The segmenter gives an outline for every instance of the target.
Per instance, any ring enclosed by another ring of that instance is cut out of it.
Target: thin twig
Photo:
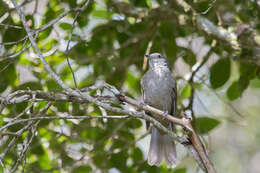
[[[195,93],[194,78],[197,73],[209,59],[210,58],[209,53],[209,51],[206,56],[203,59],[196,69],[192,71],[191,75],[188,81],[188,82],[191,87],[191,93],[189,99],[189,103],[187,107],[183,109],[186,110],[191,110],[191,115],[195,123],[195,121],[196,121],[194,112],[193,108],[194,100]]]
[[[0,26],[9,27],[10,28],[23,29],[23,27],[15,25],[12,25],[0,23]]]
[[[21,42],[22,42],[28,38],[28,36],[26,36],[17,41],[5,42],[0,42],[0,45],[10,45],[17,44]]]
[[[153,39],[149,41],[145,54],[150,54],[150,51],[153,44]],[[144,57],[144,60],[142,70],[145,71],[147,66],[148,58],[146,57]]]
[[[114,116],[68,116],[60,117],[62,116],[48,117],[34,117],[26,119],[20,119],[9,123],[1,127],[0,126],[0,131],[1,131],[6,128],[7,128],[16,124],[22,123],[30,121],[41,120],[46,120],[63,119],[102,119],[106,118],[115,119],[124,119],[129,117],[128,115],[122,116],[121,115],[117,116],[116,115]]]
[[[72,12],[82,11],[82,8],[74,8],[72,9],[71,9],[67,11],[66,11],[61,14],[56,18],[48,22],[48,23],[41,27],[31,31],[34,33],[38,33],[43,31],[47,29],[55,24],[60,20],[67,15]],[[0,45],[8,45],[17,44],[29,38],[29,36],[27,35],[25,36],[19,40],[18,41],[14,41],[10,42],[0,43]]]
[[[6,55],[0,56],[1,60],[0,58],[0,62],[3,61],[7,60],[11,60],[20,55],[21,54],[30,47],[31,47],[31,43],[29,44],[24,48],[25,45],[27,41],[26,39],[20,51],[16,53],[10,55]]]
[[[213,0],[209,5],[209,7],[203,12],[200,14],[207,14],[211,8],[212,8],[216,1],[217,0]]]
[[[29,135],[27,135],[25,140],[24,141],[23,145],[23,149],[18,159],[17,160],[15,165],[11,171],[13,173],[15,172],[20,163],[23,158],[25,159],[23,160],[26,160],[26,153],[29,147],[32,142],[32,141],[36,135],[36,132],[40,121],[37,121],[31,129],[31,136],[29,140],[28,141]],[[51,104],[47,104],[46,108],[44,109],[48,109],[50,105]],[[24,162],[23,168],[24,170],[25,162],[25,161]]]
[[[11,173],[15,172],[22,159],[24,158],[27,150],[33,139],[35,135],[35,133],[32,133],[32,135],[29,141],[28,141],[29,135],[28,135],[24,141],[23,146],[23,150],[22,150],[20,155],[16,162],[15,166],[12,168]],[[28,142],[27,144],[27,140]]]
[[[5,67],[0,70],[0,73],[7,69],[12,63],[13,65],[13,62],[9,62]]]
[[[81,11],[77,11],[76,15],[73,22],[70,33],[68,41],[65,52],[67,62],[69,67],[72,74],[75,87],[76,88],[78,88],[77,82],[75,76],[75,75],[72,69],[69,59],[68,54],[69,46],[71,41],[73,30],[75,26],[76,21],[81,12],[86,8],[87,8],[88,4],[89,4],[90,0],[87,0],[85,4],[83,6]]]

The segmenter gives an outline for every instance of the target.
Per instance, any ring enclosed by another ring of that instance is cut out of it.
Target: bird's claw
[[[168,110],[165,110],[163,114],[164,117],[167,117],[168,115]]]
[[[168,110],[165,110],[163,113],[163,120],[165,120],[165,119],[168,115]]]
[[[146,105],[142,99],[139,104],[141,107],[145,106]]]

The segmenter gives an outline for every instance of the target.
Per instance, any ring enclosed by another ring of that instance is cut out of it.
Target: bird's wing
[[[144,102],[144,86],[143,82],[144,78],[142,78],[141,81],[141,88],[142,98]]]
[[[146,80],[146,77],[145,74],[141,80],[141,85],[142,99],[144,100],[142,100],[145,104],[145,95],[144,88],[147,87],[143,84],[145,83],[144,80]],[[148,121],[146,121],[146,129],[148,130],[150,126],[150,122]],[[146,114],[151,116],[152,115],[148,112],[145,112]]]
[[[147,102],[146,93],[145,95],[145,90],[147,87],[148,80],[147,75],[147,73],[146,73],[141,80],[141,87],[142,91],[141,89],[142,94],[142,98],[144,103],[149,104]]]
[[[177,108],[177,88],[176,83],[174,78],[173,77],[174,80],[171,94],[172,100],[172,104],[171,115],[175,116]]]

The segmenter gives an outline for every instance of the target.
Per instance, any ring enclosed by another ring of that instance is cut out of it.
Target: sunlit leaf
[[[61,23],[59,26],[64,30],[70,30],[72,26],[72,24],[66,23]]]
[[[182,89],[181,94],[182,98],[186,98],[190,97],[191,93],[191,88],[190,84],[186,84],[184,88]]]

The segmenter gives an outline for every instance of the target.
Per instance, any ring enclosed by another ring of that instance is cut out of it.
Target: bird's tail
[[[158,129],[154,127],[152,129],[152,134],[148,156],[148,164],[150,165],[154,165],[158,166],[161,164],[162,160],[163,159],[164,159],[168,167],[176,163],[176,149],[175,144],[170,137],[166,134],[160,133]]]

